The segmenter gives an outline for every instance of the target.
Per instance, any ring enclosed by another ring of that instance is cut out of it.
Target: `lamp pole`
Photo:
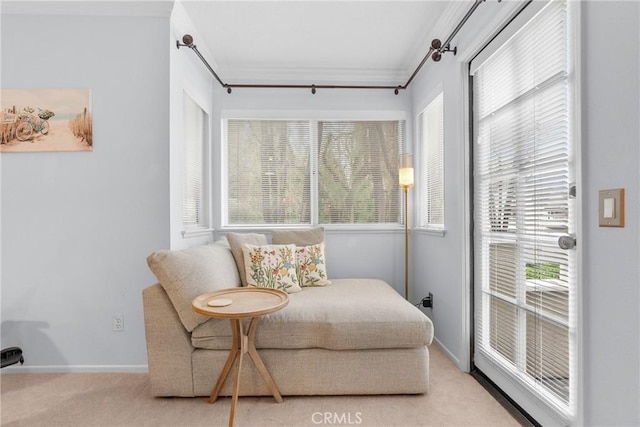
[[[408,223],[408,195],[409,185],[403,186],[404,194],[404,215],[405,237],[405,295],[405,299],[409,300],[408,299],[408,289],[409,267],[409,246]]]
[[[405,239],[405,299],[408,300],[409,276],[409,244],[408,221],[408,189],[414,185],[414,180],[413,157],[410,153],[405,154],[401,155],[399,165],[399,184],[402,188],[404,192],[404,217]]]

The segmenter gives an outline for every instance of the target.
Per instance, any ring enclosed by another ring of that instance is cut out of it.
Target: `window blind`
[[[319,201],[319,222],[328,224],[399,223],[400,206],[398,178],[399,153],[404,150],[405,140],[404,121],[318,121]]]
[[[474,123],[474,195],[476,287],[476,346],[479,359],[486,358],[501,369],[566,422],[571,415],[574,401],[572,372],[576,363],[575,344],[575,304],[576,298],[575,251],[559,249],[557,238],[574,231],[569,193],[573,178],[570,133],[568,18],[566,1],[553,1],[479,65],[473,63]]]
[[[422,204],[420,226],[435,229],[444,229],[444,137],[443,114],[443,93],[441,93],[418,115],[418,139],[422,147],[421,154],[421,200]]]
[[[311,129],[309,121],[289,120],[242,120],[229,119],[226,123],[227,221],[229,225],[281,224],[309,224],[311,220],[310,201],[310,155]]]
[[[186,94],[184,94],[184,169],[182,215],[183,228],[208,228],[208,214],[207,203],[208,197],[206,187],[207,175],[206,164],[206,157],[208,142],[208,116],[196,102]]]
[[[398,158],[405,145],[405,120],[292,120],[226,119],[224,123],[227,193],[227,225],[324,224],[365,224],[398,223],[400,214],[400,192],[398,184]]]

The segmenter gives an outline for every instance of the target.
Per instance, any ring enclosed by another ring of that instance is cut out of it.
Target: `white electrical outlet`
[[[116,331],[123,331],[124,329],[124,316],[120,314],[115,314],[113,317],[113,330]]]

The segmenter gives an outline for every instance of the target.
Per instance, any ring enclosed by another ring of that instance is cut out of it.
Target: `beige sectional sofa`
[[[379,279],[333,279],[331,284],[323,287],[305,287],[299,292],[289,294],[289,304],[281,310],[262,317],[257,330],[256,347],[282,395],[409,394],[426,393],[429,387],[429,347],[433,337],[433,324],[420,310],[408,302],[386,283]],[[189,306],[194,297],[206,292],[241,285],[239,270],[226,240],[181,251],[159,251],[149,255],[148,264],[160,282],[143,290],[144,316],[151,392],[155,396],[208,396],[226,360],[231,346],[231,330],[229,321],[204,317],[194,313]],[[239,395],[272,395],[252,363],[244,361]],[[232,395],[231,382],[229,378],[219,395]]]

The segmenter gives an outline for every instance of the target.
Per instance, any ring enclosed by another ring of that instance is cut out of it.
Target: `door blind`
[[[573,178],[570,136],[570,71],[568,59],[568,17],[566,1],[553,1],[480,64],[473,64],[474,122],[474,188],[476,313],[476,358],[486,359],[546,406],[566,420],[571,414],[574,355],[575,252],[560,249],[557,242],[559,237],[573,232],[570,190]]]

